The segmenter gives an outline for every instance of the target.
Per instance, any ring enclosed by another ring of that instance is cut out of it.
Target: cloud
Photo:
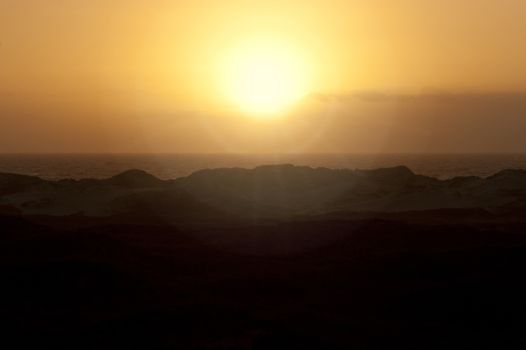
[[[523,134],[526,129],[526,93],[519,92],[473,93],[458,93],[443,91],[427,90],[417,94],[405,93],[392,93],[377,91],[364,91],[345,94],[315,94],[311,97],[320,106],[319,111],[328,110],[323,106],[330,106],[333,112],[330,117],[335,128],[329,132],[334,143],[338,142],[338,149],[369,152],[373,144],[381,152],[482,153],[526,152],[526,139]],[[327,118],[328,114],[320,113],[320,117]]]
[[[428,101],[435,102],[473,102],[486,104],[491,103],[526,103],[526,92],[498,92],[476,93],[467,93],[449,92],[444,90],[426,89],[419,93],[393,93],[376,90],[367,90],[341,94],[327,93],[315,93],[311,94],[310,98],[319,102],[326,103],[330,102],[349,103],[358,101],[379,103],[380,102],[424,102]]]

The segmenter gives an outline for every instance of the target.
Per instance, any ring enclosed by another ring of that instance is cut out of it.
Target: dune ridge
[[[4,173],[0,173],[0,205],[13,207],[26,214],[63,215],[82,214],[92,216],[105,216],[142,210],[165,216],[192,215],[219,213],[238,216],[277,217],[292,215],[318,215],[336,212],[385,212],[423,211],[443,209],[483,209],[493,212],[521,211],[526,205],[526,170],[506,169],[486,178],[476,177],[460,177],[444,180],[416,174],[404,166],[371,170],[360,170],[317,168],[285,164],[261,166],[252,169],[232,168],[204,169],[185,177],[172,180],[162,180],[141,170],[130,170],[106,179],[67,179],[51,181],[32,176]]]

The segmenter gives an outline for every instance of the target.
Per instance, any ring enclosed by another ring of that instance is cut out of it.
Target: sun
[[[227,98],[245,112],[255,116],[272,116],[283,112],[297,102],[309,92],[309,73],[306,62],[306,58],[289,45],[275,41],[253,41],[236,47],[228,52],[222,66],[222,88],[226,94]]]

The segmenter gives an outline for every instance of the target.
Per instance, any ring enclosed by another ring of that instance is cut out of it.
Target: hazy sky
[[[0,0],[0,152],[526,152],[526,1],[522,0],[344,0],[259,1],[199,0]],[[223,69],[222,62],[229,52],[238,52],[243,65],[243,52],[231,50],[247,42],[257,42],[260,37],[278,48],[285,47],[295,53],[293,66],[301,66],[309,81],[304,98],[272,118],[255,117],[241,110],[226,97],[225,89],[230,71]]]

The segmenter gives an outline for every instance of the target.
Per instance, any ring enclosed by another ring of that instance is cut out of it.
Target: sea
[[[261,165],[290,164],[301,166],[322,167],[337,169],[371,169],[391,167],[403,165],[409,167],[414,173],[445,179],[460,176],[475,176],[486,177],[505,169],[526,169],[526,154],[0,154],[0,172],[14,173],[37,176],[51,180],[70,178],[74,179],[89,178],[107,178],[130,169],[141,169],[162,179],[173,179],[186,176],[201,169],[224,168],[253,168]]]

